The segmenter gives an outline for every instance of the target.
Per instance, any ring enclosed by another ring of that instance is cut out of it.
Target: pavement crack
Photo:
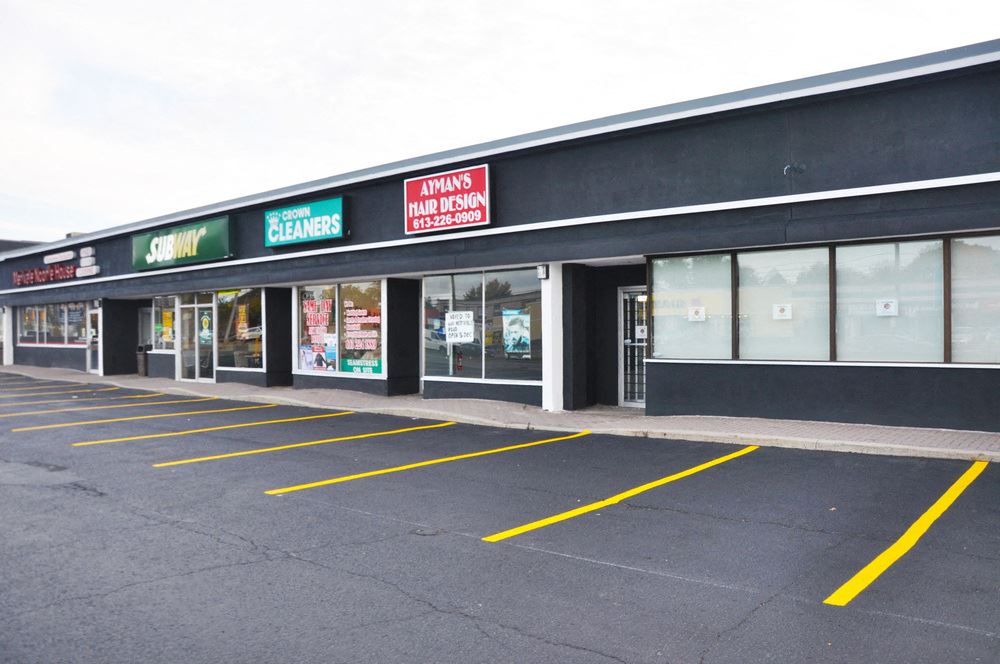
[[[483,623],[514,633],[520,636],[556,647],[566,648],[578,652],[592,654],[609,660],[626,664],[626,660],[605,652],[571,643],[552,640],[525,630],[517,626],[490,620],[467,612],[457,607],[442,607],[403,588],[401,584],[389,580],[373,573],[366,573],[343,569],[334,568],[319,562],[293,554],[289,554],[291,558],[331,571],[369,580],[390,588],[410,601],[427,608],[426,614],[435,613],[460,618],[467,621],[486,638],[496,641],[496,636],[485,630]]]
[[[731,626],[717,633],[714,639],[702,652],[699,658],[699,664],[704,664],[707,658],[716,647],[720,645],[725,637],[738,631],[752,619],[754,615],[770,603],[789,588],[793,587],[802,578],[808,575],[810,571],[802,571],[761,601],[737,622]],[[849,537],[844,537],[825,547],[824,554],[836,548],[849,539]]]
[[[222,569],[253,565],[265,562],[270,562],[275,559],[266,555],[254,560],[212,565],[183,572],[128,583],[100,593],[92,593],[59,599],[45,605],[10,615],[1,620],[7,622],[28,615],[39,613],[55,607],[74,602],[101,599],[133,588],[186,577]]]

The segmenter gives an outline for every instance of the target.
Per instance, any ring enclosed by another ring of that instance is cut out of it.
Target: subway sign
[[[135,270],[157,269],[224,259],[232,257],[229,217],[222,217],[132,236],[132,265]]]
[[[323,200],[272,210],[265,211],[264,218],[265,246],[270,247],[343,238],[344,232],[343,199],[339,197],[333,199]]]
[[[413,234],[486,225],[490,224],[489,205],[489,178],[487,164],[473,167],[404,180],[405,234]]]

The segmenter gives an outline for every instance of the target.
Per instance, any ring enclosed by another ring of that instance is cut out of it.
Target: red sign
[[[488,165],[482,165],[469,168],[409,179],[404,182],[405,232],[411,234],[485,225],[489,225],[489,204]]]
[[[36,268],[20,271],[13,272],[13,286],[21,286],[48,283],[48,282],[72,279],[76,277],[76,266],[71,264],[65,264],[61,265],[52,265],[42,268]]]

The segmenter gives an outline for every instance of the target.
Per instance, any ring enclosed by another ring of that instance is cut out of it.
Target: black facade
[[[774,248],[997,232],[1000,227],[1000,42],[657,109],[478,146],[228,202],[36,249],[6,254],[0,264],[0,303],[7,307],[100,299],[106,318],[134,319],[138,301],[160,295],[263,286],[266,300],[266,370],[260,373],[218,369],[214,378],[258,385],[354,389],[388,395],[422,392],[426,398],[468,397],[506,400],[563,409],[619,403],[619,288],[647,285],[647,257],[750,248]],[[1000,368],[947,366],[837,366],[831,363],[650,362],[646,365],[646,413],[752,416],[1000,430]],[[539,265],[558,270],[558,297],[547,293],[551,328],[544,347],[558,353],[541,382],[462,382],[422,379],[422,276]],[[384,280],[383,375],[378,379],[307,375],[295,370],[292,285],[337,283],[364,279]],[[402,222],[404,179],[488,163],[492,222],[487,228],[406,236]],[[131,264],[131,235],[149,228],[193,221],[227,214],[235,231],[233,257],[227,261],[135,274]],[[264,210],[332,197],[345,197],[348,235],[340,240],[267,249],[264,240]],[[40,267],[43,253],[93,246],[101,274],[39,288],[11,286],[15,272]],[[20,363],[83,368],[83,351],[17,346],[12,357]],[[134,373],[135,353],[104,351],[104,373]],[[105,347],[133,349],[135,325],[105,332]],[[150,375],[174,376],[173,356],[150,355]]]

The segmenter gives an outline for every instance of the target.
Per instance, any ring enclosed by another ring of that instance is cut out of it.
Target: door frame
[[[625,402],[624,397],[624,324],[623,301],[626,293],[635,293],[648,295],[648,289],[646,285],[621,286],[617,290],[616,308],[617,312],[617,335],[616,339],[617,351],[617,367],[618,401],[619,407],[640,408],[645,408],[645,402]],[[648,325],[648,307],[647,309],[647,327]]]
[[[211,291],[211,303],[181,304],[179,294],[175,299],[176,342],[175,373],[175,379],[179,381],[190,382],[215,383],[218,367],[218,341],[217,334],[218,328],[217,303],[217,295],[215,291]],[[198,309],[211,308],[212,316],[212,354],[213,370],[211,378],[201,377],[197,333]],[[194,341],[195,353],[195,378],[182,378],[184,334],[182,316],[184,309],[192,309],[195,313],[195,337]]]
[[[86,314],[86,331],[87,339],[85,365],[87,373],[104,376],[103,357],[103,343],[104,339],[103,326],[103,315],[101,306],[95,307],[88,303]],[[91,346],[91,340],[93,337],[93,329],[91,323],[91,316],[97,315],[97,334],[98,344],[96,353],[98,362],[96,368],[91,366],[92,351]]]

